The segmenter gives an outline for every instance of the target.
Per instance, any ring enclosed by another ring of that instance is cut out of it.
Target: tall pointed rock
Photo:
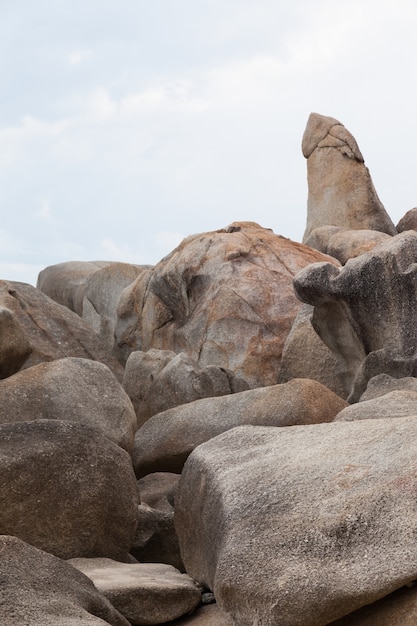
[[[352,135],[338,120],[311,112],[303,137],[302,146],[303,154],[307,160],[308,180],[308,209],[306,230],[302,242],[307,243],[312,232],[317,228],[330,225],[346,229],[360,230],[364,229],[384,232],[390,235],[396,235],[395,227],[378,197],[370,175],[356,141]]]

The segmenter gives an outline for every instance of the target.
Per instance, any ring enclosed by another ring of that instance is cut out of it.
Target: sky
[[[307,198],[306,162],[301,152],[301,139],[311,111],[337,118],[356,138],[381,200],[395,224],[417,201],[416,173],[417,107],[417,2],[409,0],[134,0],[0,0],[0,279],[35,283],[41,268],[66,261],[110,260],[154,265],[188,235],[219,229],[234,221],[252,221],[299,242],[305,229]]]

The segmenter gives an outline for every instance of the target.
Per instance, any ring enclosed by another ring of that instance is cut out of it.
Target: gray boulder
[[[375,247],[371,252],[350,260],[341,270],[331,264],[317,263],[302,270],[294,279],[294,286],[299,299],[314,306],[312,324],[325,344],[346,363],[346,384],[351,387],[350,402],[357,401],[365,390],[369,379],[381,373],[386,373],[397,377],[414,375],[416,370],[417,330],[417,310],[415,303],[417,296],[417,232],[406,231]]]
[[[180,473],[187,458],[195,447],[225,431],[244,424],[282,427],[298,424],[311,424],[331,421],[347,404],[344,400],[316,381],[309,380],[293,379],[289,383],[250,390],[232,395],[202,399],[164,412],[152,417],[136,432],[132,457],[137,477],[154,472],[169,472]]]
[[[22,541],[16,537],[2,535],[0,539],[0,574],[1,584],[0,623],[4,626],[66,626],[102,626],[106,624],[113,626],[129,626],[129,623],[96,588],[90,579],[67,562]]]
[[[68,308],[80,316],[82,315],[84,293],[87,280],[90,276],[101,268],[105,267],[110,263],[106,261],[94,261],[90,262],[74,261],[69,261],[49,266],[42,270],[38,275],[36,287],[56,302]]]
[[[94,559],[71,559],[70,563],[90,578],[98,590],[128,619],[131,624],[144,625],[161,624],[175,619],[192,611],[199,603],[201,599],[201,592],[189,577],[169,565],[152,563],[140,563],[130,564],[120,563],[104,558]]]
[[[176,406],[185,404],[201,398],[219,396],[245,390],[249,387],[245,382],[226,369],[214,366],[201,367],[190,357],[184,353],[176,354],[170,351],[152,349],[147,352],[137,351],[131,353],[126,363],[123,381],[123,387],[131,399],[136,412],[138,425],[141,426],[151,416]]]
[[[323,626],[383,597],[417,578],[417,546],[414,538],[417,531],[417,460],[415,452],[417,421],[414,417],[282,428],[240,427],[223,434],[196,448],[184,467],[176,500],[175,521],[185,567],[190,576],[213,591],[219,605],[240,626],[276,626]]]
[[[376,246],[390,238],[388,234],[374,230],[364,229],[360,230],[354,229],[344,229],[340,227],[332,226],[322,226],[314,229],[304,243],[339,260],[342,265],[346,264],[349,259],[370,251]]]
[[[102,343],[90,325],[75,313],[66,307],[56,303],[38,289],[24,283],[0,281],[0,307],[4,307],[11,311],[14,318],[13,324],[15,328],[19,326],[21,330],[21,334],[26,337],[25,344],[30,344],[30,353],[21,367],[27,368],[42,362],[55,360],[66,357],[76,357],[95,360],[106,364],[120,381],[123,376],[123,368],[113,355]]]
[[[379,374],[369,380],[368,384],[366,389],[359,399],[360,402],[374,399],[389,393],[393,391],[404,390],[417,392],[417,378],[411,377],[395,378],[386,374]]]
[[[37,547],[64,559],[79,556],[104,556],[120,560],[128,560],[129,550],[134,540],[137,523],[138,491],[129,454],[96,429],[83,424],[53,420],[38,420],[0,425],[0,534],[13,534]]]
[[[397,225],[397,229],[398,233],[403,232],[409,230],[417,230],[417,206],[407,212],[401,219]]]
[[[104,364],[86,359],[70,357],[39,364],[19,372],[0,382],[0,423],[19,422],[41,419],[52,419],[69,421],[93,426],[130,453],[133,447],[134,437],[137,428],[136,417],[131,401],[116,378]]]
[[[22,327],[13,311],[6,307],[0,305],[0,379],[10,376],[16,372],[22,367],[32,351],[31,345],[26,333]]]
[[[314,329],[311,322],[313,311],[312,305],[304,304],[300,309],[285,342],[278,374],[278,383],[285,383],[295,378],[299,378],[316,380],[341,397],[346,398],[351,388],[345,386],[346,379],[345,362],[329,349],[321,339]]]
[[[395,390],[373,399],[362,401],[344,408],[336,417],[334,421],[350,421],[368,419],[397,418],[399,417],[414,416],[417,420],[417,391],[409,390]]]

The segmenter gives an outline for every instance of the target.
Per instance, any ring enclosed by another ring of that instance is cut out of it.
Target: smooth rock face
[[[106,347],[102,344],[90,325],[69,309],[56,303],[38,289],[24,283],[0,281],[0,306],[8,308],[12,313],[30,345],[32,351],[24,363],[25,368],[42,362],[55,360],[66,357],[77,357],[96,360],[106,364],[120,381],[123,376],[123,368]]]
[[[417,378],[411,377],[395,378],[385,374],[380,374],[370,379],[366,389],[358,401],[360,402],[374,399],[394,391],[405,390],[417,392]]]
[[[62,558],[81,556],[104,556],[120,560],[126,560],[136,532],[138,495],[136,482],[129,455],[97,430],[85,425],[55,420],[39,420],[0,425],[0,534],[13,534],[35,546]]]
[[[417,623],[417,588],[414,585],[402,588],[373,604],[366,606],[343,618],[334,622],[330,626],[415,626]]]
[[[32,351],[32,348],[26,334],[13,311],[6,307],[0,306],[0,379],[5,378],[12,375],[21,368]]]
[[[76,422],[92,426],[103,432],[110,439],[128,451],[132,451],[135,432],[137,428],[136,417],[131,401],[116,378],[104,364],[90,360],[70,357],[33,366],[14,375],[0,382],[0,423],[29,421],[40,419],[52,419]]]
[[[336,416],[334,421],[349,421],[369,419],[396,418],[414,415],[417,421],[417,391],[407,390],[395,390],[380,397],[356,403],[345,408]]]
[[[167,411],[152,417],[137,431],[132,457],[137,477],[153,472],[173,472],[180,473],[188,456],[196,446],[234,427],[246,424],[281,427],[299,424],[311,424],[331,421],[347,404],[344,400],[316,381],[308,380],[294,379],[285,384],[250,390],[229,396],[202,399]]]
[[[80,316],[82,316],[84,292],[87,280],[90,276],[101,268],[105,267],[110,263],[105,261],[79,262],[81,261],[70,261],[48,266],[39,273],[36,287],[56,302],[68,308]]]
[[[309,116],[302,143],[303,156],[307,159],[308,185],[308,203],[307,224],[303,242],[307,241],[314,229],[328,225],[337,226],[346,229],[358,229],[377,230],[394,236],[397,231],[378,197],[362,155],[354,138],[348,130],[336,119],[313,113]]]
[[[409,230],[417,230],[417,206],[407,212],[401,219],[397,225],[397,229],[398,233],[403,232]]]
[[[68,563],[34,547],[13,536],[0,536],[0,623],[4,626],[101,626],[108,624],[115,626],[129,626],[129,623],[94,586],[90,579]]]
[[[224,613],[216,604],[211,604],[213,605],[201,606],[189,616],[184,617],[178,620],[169,626],[235,626],[235,624],[228,615]],[[168,626],[167,624],[163,626]]]
[[[176,354],[170,351],[152,349],[147,352],[138,351],[132,352],[127,361],[123,381],[123,387],[131,399],[136,412],[139,427],[152,416],[176,406],[185,404],[201,398],[220,396],[245,390],[249,387],[244,381],[238,378],[230,371],[214,366],[201,367],[192,359],[184,353]]]
[[[132,624],[141,625],[161,624],[166,621],[170,621],[191,611],[200,603],[201,593],[191,579],[171,566],[165,564],[147,563],[128,564],[120,563],[104,558],[98,559],[72,559],[70,563],[89,577],[94,583],[97,588]]]
[[[414,417],[280,428],[240,427],[226,433],[198,447],[189,458],[183,470],[176,500],[175,521],[186,571],[194,579],[213,590],[219,605],[241,626],[323,626],[383,597],[417,578],[417,503],[415,497],[417,486],[417,458],[415,452],[417,421]]]
[[[350,258],[354,258],[362,254],[370,251],[377,245],[390,239],[390,235],[374,230],[362,230],[344,229],[334,226],[323,226],[315,229],[304,243],[309,246],[336,258],[344,265]]]
[[[121,361],[125,362],[133,350],[147,351],[153,348],[186,353],[202,367],[212,365],[232,370],[252,387],[274,384],[284,342],[300,305],[293,292],[292,280],[296,272],[310,263],[323,259],[318,252],[276,235],[271,231],[251,222],[240,222],[220,230],[188,237],[175,250],[152,269],[142,273],[134,283],[123,292],[118,309],[119,318],[115,332]]]
[[[346,367],[345,362],[330,350],[321,339],[314,329],[311,322],[313,307],[305,303],[300,309],[294,321],[293,325],[284,345],[278,376],[278,383],[285,383],[295,378],[300,378],[316,380],[341,397],[346,398],[350,391],[350,387],[345,386],[346,378],[345,371]]]
[[[88,275],[85,282],[82,304],[82,317],[89,322],[102,341],[112,351],[114,342],[114,331],[117,320],[117,306],[122,291],[136,279],[138,275],[152,266],[141,266],[125,263],[112,262]]]
[[[350,260],[341,270],[330,264],[314,264],[301,271],[294,279],[294,286],[299,299],[314,306],[312,324],[326,345],[346,363],[347,383],[351,388],[350,402],[357,401],[364,391],[369,379],[381,373],[411,376],[416,371],[417,329],[417,309],[415,305],[417,297],[417,232],[407,231],[396,236],[374,248],[371,252]]]

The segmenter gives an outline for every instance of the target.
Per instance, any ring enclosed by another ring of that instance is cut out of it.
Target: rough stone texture
[[[328,263],[317,263],[301,271],[293,281],[299,299],[314,306],[312,324],[326,345],[346,362],[347,383],[351,388],[350,401],[357,401],[364,391],[368,380],[379,373],[411,376],[416,371],[417,329],[417,309],[415,305],[417,294],[417,232],[407,231],[396,236],[374,248],[371,252],[350,260],[341,270]]]
[[[311,424],[331,421],[347,404],[344,400],[316,381],[310,380],[294,379],[285,384],[245,391],[234,395],[203,399],[166,411],[151,418],[137,431],[132,457],[137,477],[154,472],[173,472],[180,473],[187,458],[195,447],[225,431],[243,424],[270,426],[288,426],[296,424]]]
[[[138,526],[134,542],[130,550],[130,554],[140,562],[165,563],[173,566],[184,573],[185,570],[180,553],[179,545],[174,525],[174,510],[171,506],[171,511],[163,511],[152,508],[146,504],[139,505]]]
[[[389,594],[417,577],[417,502],[415,496],[417,485],[417,460],[415,452],[416,418],[401,418],[280,428],[240,427],[226,433],[198,447],[189,458],[183,470],[176,500],[175,519],[183,560],[189,575],[204,586],[212,589],[221,608],[231,614],[238,626],[323,626]]]
[[[324,226],[314,229],[308,238],[304,243],[309,246],[336,258],[344,265],[350,258],[354,258],[373,249],[377,245],[389,239],[391,235],[374,230],[362,230],[344,229],[334,226]]]
[[[0,378],[5,378],[15,373],[22,367],[32,350],[30,343],[14,312],[7,308],[0,305]]]
[[[82,303],[82,317],[90,323],[100,338],[106,345],[109,350],[113,350],[114,338],[114,331],[117,320],[117,306],[122,291],[136,279],[138,275],[152,266],[146,265],[142,266],[124,263],[112,262],[87,276]]]
[[[245,390],[249,387],[244,381],[235,376],[233,372],[214,366],[201,367],[191,358],[184,353],[175,354],[171,351],[152,349],[147,352],[137,351],[131,353],[126,363],[123,386],[133,403],[137,417],[138,426],[142,425],[151,416],[176,406],[188,403],[201,398],[219,396]]]
[[[413,230],[417,231],[417,207],[408,211],[401,219],[398,224],[396,228],[398,233],[403,232],[409,230]]]
[[[158,510],[169,513],[173,511],[175,495],[180,477],[180,475],[175,473],[156,472],[145,476],[138,481],[141,502],[146,504],[151,507]]]
[[[0,534],[13,534],[33,545],[62,558],[81,556],[105,556],[121,560],[126,560],[136,532],[138,492],[129,454],[95,429],[84,425],[54,420],[38,420],[0,425]]]
[[[184,617],[163,626],[236,626],[229,616],[225,613],[215,604],[204,606],[198,608],[189,616]]]
[[[329,225],[337,226],[346,229],[366,229],[384,232],[390,235],[396,235],[396,230],[378,197],[362,155],[354,138],[348,130],[336,119],[313,113],[309,117],[302,141],[302,152],[307,161],[308,183],[308,203],[307,224],[303,242],[307,241],[310,235],[316,228]]]
[[[134,625],[145,625],[158,624],[175,619],[191,611],[199,604],[201,597],[201,592],[187,575],[181,573],[171,566],[163,564],[125,564],[116,562],[109,559],[71,559],[71,564],[90,577],[99,591],[108,598],[113,605]]]
[[[335,417],[335,421],[349,421],[369,419],[394,418],[409,416],[413,416],[417,419],[417,391],[407,390],[394,390],[380,397],[364,401],[359,402],[345,408]]]
[[[369,380],[366,390],[359,399],[359,402],[371,400],[397,390],[407,390],[417,392],[417,378],[412,377],[394,378],[386,374],[380,374]]]
[[[92,426],[100,430],[113,441],[129,452],[132,451],[135,432],[137,431],[136,417],[132,403],[120,384],[105,364],[85,359],[69,357],[39,364],[22,371],[0,382],[0,423],[29,421],[39,419],[55,419],[76,422]]]
[[[375,603],[362,608],[347,616],[334,622],[330,626],[415,626],[417,623],[417,588],[414,586],[402,588]]]
[[[120,381],[123,376],[123,368],[120,364],[101,343],[89,324],[67,308],[56,303],[38,289],[24,283],[0,281],[0,306],[8,308],[13,314],[31,346],[32,351],[24,364],[25,368],[43,362],[71,356],[90,359],[102,362],[107,365]]]
[[[271,231],[251,222],[237,222],[224,229],[189,237],[152,269],[142,273],[134,283],[123,292],[118,309],[118,321],[115,332],[121,361],[125,362],[131,351],[138,350],[147,351],[153,348],[186,353],[201,366],[213,365],[232,370],[252,387],[275,384],[283,345],[300,305],[293,292],[292,279],[296,272],[310,263],[321,260],[319,252],[276,235]]]
[[[68,563],[36,548],[13,536],[0,536],[0,623],[4,626],[101,626],[108,624],[115,626],[129,626],[129,623],[94,586],[90,579]]]
[[[84,292],[87,280],[90,276],[101,268],[105,267],[111,262],[103,261],[82,262],[80,261],[70,261],[48,266],[39,273],[36,287],[56,302],[68,308],[80,316],[82,316]]]
[[[294,321],[293,325],[284,345],[278,376],[278,383],[285,383],[294,378],[300,378],[316,380],[341,397],[346,398],[351,389],[345,387],[345,362],[334,354],[324,343],[314,329],[311,322],[313,307],[305,303],[300,309]]]

